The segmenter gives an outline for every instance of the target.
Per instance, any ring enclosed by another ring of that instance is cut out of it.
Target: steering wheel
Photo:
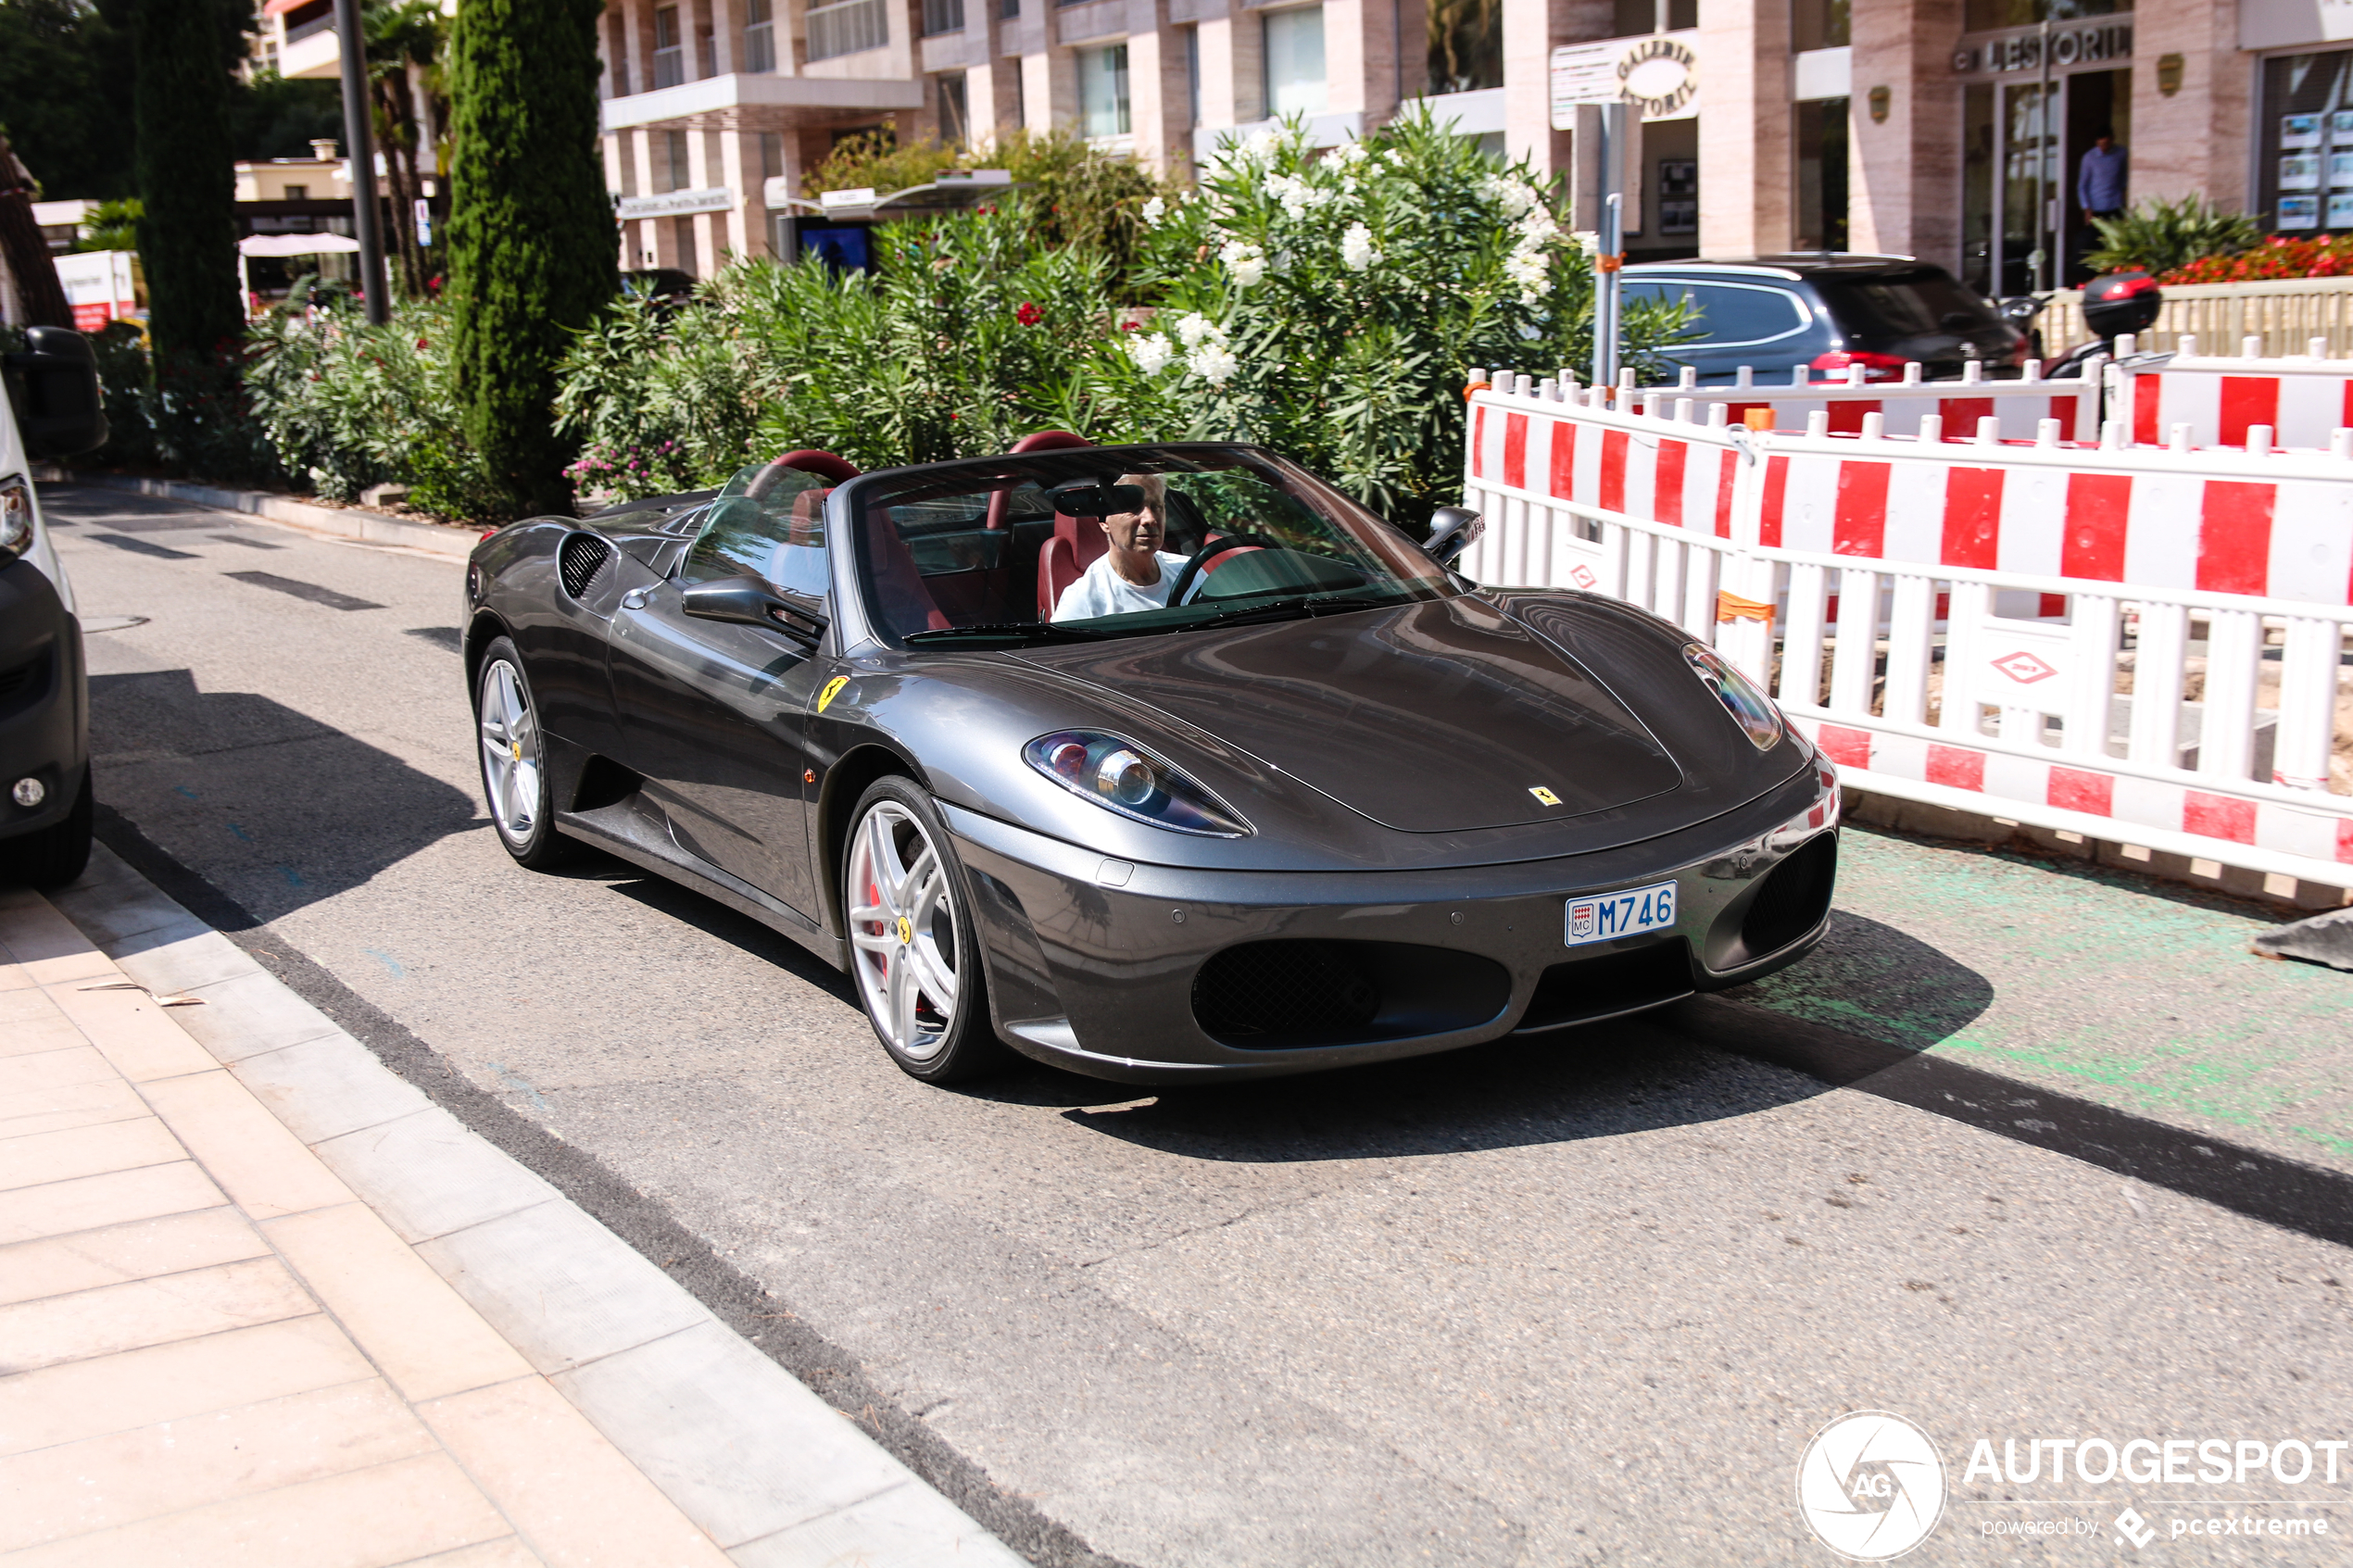
[[[1202,571],[1204,565],[1218,555],[1236,548],[1283,549],[1284,546],[1267,537],[1247,533],[1237,533],[1212,540],[1191,555],[1178,573],[1166,601],[1171,607],[1182,604],[1187,592]]]

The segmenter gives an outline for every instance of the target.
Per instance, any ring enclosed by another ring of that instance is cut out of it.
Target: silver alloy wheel
[[[502,834],[514,846],[527,845],[538,825],[537,810],[541,791],[541,748],[536,719],[520,676],[512,665],[503,659],[491,663],[483,681],[479,723],[485,789],[493,814]]]
[[[923,823],[904,806],[887,799],[876,802],[861,821],[853,837],[847,885],[849,890],[849,925],[862,995],[877,1029],[900,1055],[912,1061],[927,1062],[944,1049],[955,1019],[959,985],[956,965],[959,917],[945,867]]]

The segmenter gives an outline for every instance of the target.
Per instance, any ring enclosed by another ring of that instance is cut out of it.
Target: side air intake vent
[[[1194,1016],[1204,1033],[1231,1047],[1260,1048],[1357,1044],[1474,1028],[1498,1016],[1510,999],[1510,975],[1501,965],[1478,954],[1416,945],[1323,939],[1275,939],[1241,944],[1213,956],[1197,973],[1190,992]]]
[[[1776,866],[1755,896],[1741,927],[1742,942],[1751,956],[1761,958],[1800,939],[1819,923],[1828,910],[1836,872],[1836,835],[1824,832]]]
[[[612,548],[602,539],[589,533],[573,533],[563,541],[559,553],[559,573],[566,592],[576,599],[582,597],[610,556]]]

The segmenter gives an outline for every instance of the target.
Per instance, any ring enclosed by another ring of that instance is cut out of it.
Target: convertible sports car
[[[1825,930],[1837,857],[1834,774],[1750,682],[1678,628],[1621,603],[1578,593],[1479,588],[1446,565],[1477,533],[1475,514],[1448,508],[1422,545],[1297,467],[1257,447],[1213,443],[1101,448],[1051,432],[1004,456],[860,473],[837,457],[804,451],[747,469],[721,490],[511,524],[480,543],[466,575],[466,650],[487,795],[503,846],[524,867],[548,867],[583,841],[715,897],[851,972],[882,1044],[907,1073],[939,1083],[1003,1064],[1006,1048],[1084,1073],[1139,1084],[1277,1074],[1438,1051],[1610,1018],[1755,978],[1801,957]]]

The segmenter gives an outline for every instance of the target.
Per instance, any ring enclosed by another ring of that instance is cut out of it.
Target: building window
[[[1129,134],[1131,129],[1127,44],[1119,44],[1079,52],[1082,134],[1092,139]]]
[[[1851,0],[1794,0],[1792,11],[1793,31],[1793,49],[1799,52],[1847,46],[1851,44]]]
[[[1184,30],[1189,117],[1188,124],[1194,128],[1202,125],[1202,69],[1198,26],[1188,26]]]
[[[887,12],[883,0],[845,0],[841,3],[812,7],[807,13],[809,59],[813,61],[835,57],[883,46],[887,43]]]
[[[774,38],[773,0],[748,0],[743,35],[743,69],[749,73],[768,73],[775,70],[776,59]]]
[[[658,150],[661,154],[661,167],[656,170],[665,192],[690,189],[688,134],[685,130],[670,130],[662,132],[662,141]]]
[[[784,173],[784,152],[782,133],[777,132],[763,132],[759,133],[761,173],[763,181],[780,176]]]
[[[1428,91],[1433,94],[1485,90],[1503,86],[1502,0],[1431,0],[1428,6]]]
[[[963,0],[923,0],[922,14],[924,35],[927,37],[960,32],[964,29]]]
[[[960,71],[937,76],[938,132],[943,144],[952,146],[966,143],[970,136],[968,82],[967,73]]]
[[[657,89],[679,85],[684,82],[684,51],[681,34],[678,6],[671,6],[656,8],[655,16],[654,84]]]
[[[674,266],[692,276],[699,277],[699,267],[694,218],[680,216],[673,219]]]
[[[1323,9],[1318,6],[1268,14],[1264,19],[1267,112],[1270,117],[1320,113],[1327,105],[1327,89]]]
[[[1847,247],[1848,207],[1848,99],[1842,97],[1802,102],[1795,106],[1794,149],[1796,167],[1796,200],[1793,214],[1795,248],[1802,251],[1844,251]]]
[[[2255,138],[2261,152],[2259,166],[2257,219],[2278,232],[2300,235],[2353,230],[2353,53],[2333,52],[2271,58],[2263,62],[2261,109]]]
[[[1020,14],[1020,0],[1001,0],[1000,8],[1000,17],[1007,19],[1017,19]]]
[[[308,198],[308,184],[289,183],[283,186],[282,199],[289,201],[303,201]]]

